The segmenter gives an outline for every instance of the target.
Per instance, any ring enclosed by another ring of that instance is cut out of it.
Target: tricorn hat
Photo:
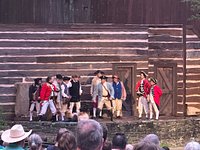
[[[149,80],[155,83],[156,85],[158,81],[156,81],[158,80],[152,77],[149,79]]]
[[[17,124],[15,125],[10,129],[7,130],[2,133],[1,138],[4,142],[9,143],[14,143],[19,142],[25,139],[31,134],[32,130],[28,131],[30,132],[25,132],[22,126],[23,125]]]
[[[103,76],[100,77],[101,80],[105,79],[103,80],[105,80],[109,77],[107,77],[103,75]]]
[[[149,75],[144,71],[139,72],[142,74],[143,74],[145,78]]]

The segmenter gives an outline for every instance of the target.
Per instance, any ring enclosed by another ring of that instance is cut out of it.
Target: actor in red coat
[[[153,117],[153,108],[156,114],[156,120],[158,120],[159,116],[159,110],[160,102],[160,98],[162,94],[162,92],[160,88],[157,84],[157,80],[156,79],[151,77],[150,80],[151,87],[150,92],[150,98],[149,96],[150,100],[149,106],[150,108],[150,119],[154,118]]]
[[[140,78],[141,76],[141,80],[137,82],[136,86],[136,90],[138,98],[138,107],[139,119],[143,118],[142,117],[143,109],[144,109],[146,116],[147,119],[148,117],[148,107],[147,96],[149,93],[150,89],[150,85],[147,79],[146,80],[147,74],[143,71],[141,71]]]
[[[53,99],[55,88],[56,87],[52,84],[54,79],[53,77],[47,77],[46,81],[47,82],[43,84],[41,90],[40,94],[41,104],[41,111],[39,115],[40,116],[40,120],[42,120],[42,118],[46,113],[48,107],[50,107],[50,109],[52,113],[53,117],[52,115],[52,121],[56,121],[56,109],[54,104]]]

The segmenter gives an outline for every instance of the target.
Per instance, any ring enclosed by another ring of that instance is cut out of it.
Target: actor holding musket
[[[150,85],[147,79],[146,78],[148,75],[143,71],[141,71],[140,74],[141,80],[137,82],[139,83],[136,84],[136,90],[138,98],[138,105],[139,119],[143,118],[142,117],[143,109],[144,109],[146,115],[146,119],[148,119],[148,104],[147,97],[150,91]]]
[[[114,101],[113,99],[114,112],[116,112],[116,116],[117,118],[121,118],[122,116],[122,104],[123,100],[126,100],[126,92],[123,82],[122,83],[117,75],[115,75],[111,78],[113,78],[113,82],[112,84],[114,91]]]
[[[162,92],[160,88],[157,84],[157,79],[156,79],[152,77],[151,76],[150,81],[151,86],[150,90],[149,103],[150,101],[149,105],[150,109],[150,119],[154,118],[153,117],[153,108],[156,114],[156,120],[160,119],[159,118],[159,110],[160,102],[160,98],[162,94]]]
[[[102,112],[103,107],[104,103],[105,105],[111,114],[110,114],[112,117],[112,108],[113,110],[111,103],[111,102],[114,98],[114,90],[111,83],[107,82],[107,77],[106,76],[102,76],[100,77],[101,81],[102,82],[97,85],[97,89],[95,91],[95,95],[97,91],[98,99],[98,103],[99,117],[102,118]]]

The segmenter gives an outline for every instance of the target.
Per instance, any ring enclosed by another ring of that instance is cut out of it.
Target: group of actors
[[[33,119],[33,112],[36,108],[37,115],[40,120],[46,120],[45,115],[49,106],[52,114],[52,121],[64,121],[69,118],[72,118],[75,114],[79,115],[80,113],[85,114],[87,119],[89,116],[85,110],[81,109],[81,99],[82,90],[80,81],[80,76],[74,74],[71,78],[66,76],[62,76],[60,73],[55,76],[49,76],[46,78],[46,82],[42,83],[42,78],[38,78],[34,79],[34,83],[29,87],[30,109],[30,121],[34,120]],[[92,80],[91,88],[90,93],[92,98],[93,108],[92,118],[103,118],[103,114],[102,111],[105,104],[108,114],[117,118],[122,118],[122,104],[126,99],[126,90],[123,83],[120,79],[118,75],[112,75],[112,82],[108,82],[104,72],[98,69],[94,74],[96,75]],[[157,85],[157,81],[154,77],[147,80],[147,75],[143,70],[140,75],[142,80],[138,82],[136,86],[136,90],[138,97],[138,106],[139,118],[142,118],[143,109],[147,119],[150,112],[150,120],[153,116],[153,108],[156,114],[156,120],[159,116],[159,109],[160,101],[159,99],[162,94],[161,89]]]
[[[136,87],[136,91],[138,98],[137,97],[138,103],[138,107],[139,119],[143,118],[142,117],[143,111],[144,110],[146,117],[146,119],[153,119],[153,112],[155,112],[155,119],[158,120],[159,118],[159,112],[160,102],[160,98],[162,94],[162,90],[160,88],[157,84],[158,80],[152,77],[151,76],[148,80],[147,77],[148,75],[143,71],[141,71],[140,76],[141,80],[137,82]]]

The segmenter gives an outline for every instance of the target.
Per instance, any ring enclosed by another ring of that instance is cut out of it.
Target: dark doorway
[[[135,98],[134,91],[135,87],[136,69],[136,64],[130,63],[117,63],[113,64],[113,74],[117,74],[122,82],[123,82],[127,93],[127,98],[124,102],[123,100],[123,115],[126,116],[130,116],[134,115],[135,117],[136,111],[135,101],[134,96]]]

